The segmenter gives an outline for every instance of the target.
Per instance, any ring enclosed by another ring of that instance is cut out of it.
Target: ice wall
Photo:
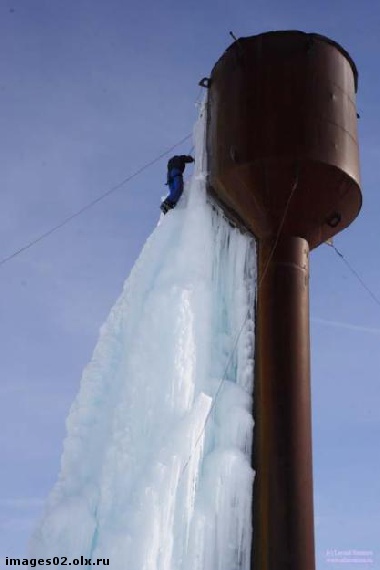
[[[255,259],[252,239],[230,226],[219,210],[207,202],[205,190],[204,111],[195,127],[196,160],[195,172],[178,206],[162,219],[148,240],[101,332],[91,361],[84,371],[79,392],[69,414],[59,479],[48,500],[44,515],[32,539],[31,555],[44,558],[53,556],[109,558],[111,569],[120,570],[249,570],[251,530],[251,497],[253,474],[250,464],[252,430],[251,399],[253,375],[253,323]]]

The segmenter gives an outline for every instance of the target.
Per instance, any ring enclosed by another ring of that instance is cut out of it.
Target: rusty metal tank
[[[281,235],[305,238],[313,249],[349,225],[358,214],[361,206],[357,128],[356,94],[358,82],[357,68],[349,55],[338,43],[318,34],[295,31],[276,31],[238,39],[228,48],[213,68],[209,83],[207,142],[210,177],[210,189],[228,210],[260,239],[271,239],[281,231]]]

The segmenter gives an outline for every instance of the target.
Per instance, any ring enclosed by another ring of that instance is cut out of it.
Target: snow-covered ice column
[[[109,558],[111,569],[120,570],[249,570],[251,535],[251,508],[253,476],[250,460],[253,427],[252,410],[255,256],[253,239],[231,226],[217,207],[209,203],[206,194],[206,161],[204,148],[205,112],[202,108],[195,130],[196,159],[195,172],[177,207],[163,218],[149,238],[101,332],[91,361],[84,371],[80,388],[69,415],[59,478],[48,500],[43,517],[32,539],[31,555],[46,558],[51,556]]]

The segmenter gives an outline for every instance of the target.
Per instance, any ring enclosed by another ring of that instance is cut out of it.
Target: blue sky
[[[358,103],[364,204],[360,218],[334,242],[374,291],[380,296],[380,195],[378,191],[380,74],[378,56],[380,49],[380,6],[376,1],[320,0],[312,4],[300,0],[159,2],[118,0],[0,0],[0,201],[0,255],[1,259],[83,206],[191,132],[196,113],[199,79],[209,74],[214,63],[230,43],[230,29],[239,37],[274,29],[298,29],[326,34],[350,52],[359,69]],[[141,248],[156,223],[164,187],[166,159],[161,160],[129,184],[33,248],[0,267],[0,339],[2,380],[0,386],[0,556],[22,555],[42,503],[57,477],[67,411],[78,389],[82,369],[89,360],[100,328]],[[380,411],[380,310],[332,250],[324,245],[311,255],[311,308],[315,502],[318,570],[332,567],[324,556],[327,549],[352,549],[373,550],[375,558],[372,568],[380,569]],[[192,145],[188,142],[177,150],[187,153]]]

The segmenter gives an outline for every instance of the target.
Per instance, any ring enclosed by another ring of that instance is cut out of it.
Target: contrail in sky
[[[380,328],[363,326],[345,322],[329,320],[316,317],[312,317],[311,322],[323,325],[334,327],[343,328],[347,329],[361,332],[365,332],[375,334],[380,334]]]

